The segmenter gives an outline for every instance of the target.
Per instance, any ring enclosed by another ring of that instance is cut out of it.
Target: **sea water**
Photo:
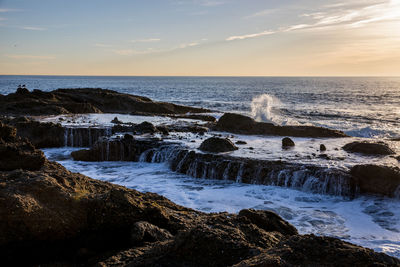
[[[0,79],[0,94],[7,94],[15,91],[18,85],[25,84],[29,90],[36,89],[48,91],[60,88],[76,88],[93,87],[116,90],[120,92],[146,96],[158,101],[166,101],[174,103],[207,108],[222,112],[232,111],[250,115],[261,121],[271,121],[281,124],[291,124],[323,126],[344,131],[351,136],[364,137],[400,137],[400,77],[228,77],[132,77],[80,76],[6,76],[2,75]]]

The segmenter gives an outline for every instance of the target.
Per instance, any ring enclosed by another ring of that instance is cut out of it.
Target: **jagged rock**
[[[286,137],[282,139],[282,147],[285,148],[291,147],[295,146],[295,144],[293,140],[290,138]]]
[[[368,155],[391,155],[396,153],[385,143],[383,142],[374,143],[365,141],[364,142],[355,141],[347,144],[343,147],[344,150],[348,152],[355,153],[360,153]]]
[[[360,193],[377,194],[392,197],[395,195],[396,191],[400,189],[400,170],[398,167],[394,167],[374,165],[357,165],[352,167],[351,172],[354,178],[355,182],[358,186],[360,190]]]
[[[397,266],[400,264],[398,260],[390,257],[382,253],[377,253],[372,250],[341,241],[331,237],[323,237],[312,235],[295,235],[279,243],[275,248],[265,251],[254,257],[242,261],[233,267],[264,266],[352,266],[357,267],[372,266]]]
[[[327,150],[325,145],[324,144],[320,144],[320,151],[326,151]]]
[[[16,137],[16,129],[10,126],[0,123],[0,171],[6,171],[18,169],[33,170],[39,170],[43,166],[45,159],[43,152],[35,149],[33,145],[28,141],[19,137]]]
[[[239,216],[245,217],[250,220],[250,222],[263,229],[269,232],[272,231],[276,231],[281,233],[284,235],[294,235],[298,234],[297,229],[293,226],[284,220],[276,214],[274,212],[268,211],[249,209],[244,209],[239,212]]]
[[[251,118],[246,116],[237,114],[229,113],[225,113],[218,121],[214,129],[216,130],[242,134],[257,135],[271,135],[282,136],[305,137],[346,137],[347,135],[340,131],[328,129],[327,128],[311,126],[278,126],[271,123],[257,122]]]
[[[111,120],[111,123],[117,124],[121,124],[124,123],[117,118],[119,117],[114,117],[114,118],[115,119]]]
[[[154,225],[144,221],[139,221],[141,222],[136,222],[133,226],[131,232],[131,239],[133,243],[146,242],[150,242],[163,241],[169,239],[171,239],[173,236],[170,232],[164,229],[162,229]]]
[[[239,149],[228,139],[227,138],[223,138],[211,137],[202,142],[199,148],[200,150],[208,152],[217,152],[215,153],[223,152],[227,152],[237,150]]]
[[[140,133],[140,134],[149,133],[153,134],[153,133],[157,132],[157,130],[155,126],[152,123],[145,121],[133,127],[134,131]]]
[[[16,94],[25,95],[30,93],[30,91],[26,88],[22,87],[24,88],[19,87],[16,91]]]
[[[189,112],[194,113],[202,113],[210,111],[205,109],[188,107],[164,102],[155,102],[148,98],[134,95],[119,93],[115,91],[96,88],[83,88],[81,89],[60,89],[49,92],[45,92],[38,90],[31,92],[22,89],[15,93],[0,97],[0,114],[9,115],[46,115],[76,113],[110,113],[129,114],[133,113],[138,114],[185,114]]]

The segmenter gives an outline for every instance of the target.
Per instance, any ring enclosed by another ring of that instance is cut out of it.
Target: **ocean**
[[[315,125],[341,130],[352,136],[377,138],[388,137],[400,137],[400,77],[328,77],[222,77],[126,77],[62,76],[0,76],[0,94],[6,94],[14,92],[19,84],[26,85],[29,90],[36,89],[48,91],[60,88],[82,88],[87,87],[109,89],[127,93],[150,97],[154,100],[207,108],[221,112],[231,111],[250,115],[260,121],[272,121],[278,124]]]
[[[0,94],[13,93],[19,85],[25,84],[27,88],[48,91],[60,88],[75,88],[94,87],[150,97],[154,100],[208,108],[218,117],[224,112],[235,112],[249,115],[259,121],[267,121],[282,125],[315,125],[341,130],[356,138],[382,140],[394,146],[395,151],[400,152],[400,144],[389,139],[400,138],[400,78],[358,78],[252,77],[116,77],[54,76],[0,76]],[[178,204],[205,212],[236,212],[245,208],[266,209],[274,211],[298,228],[300,233],[332,236],[400,258],[400,199],[371,196],[362,196],[350,199],[337,195],[327,195],[304,188],[295,188],[250,184],[225,180],[198,179],[171,171],[166,163],[128,162],[87,162],[73,161],[69,153],[80,148],[66,147],[43,150],[50,160],[57,161],[73,172],[79,172],[94,178],[122,185],[144,192],[154,192],[165,196]],[[281,137],[267,137],[234,135],[233,140],[245,140],[253,149],[241,149],[230,154],[234,156],[267,159],[279,158],[287,161],[321,165],[330,168],[347,169],[355,164],[366,163],[400,165],[392,158],[374,158],[348,154],[340,149],[334,151],[333,147],[340,147],[351,139],[320,139],[294,138],[297,147],[290,151],[283,151],[280,146]],[[81,117],[70,123],[84,124],[90,121],[107,126],[115,115],[124,122],[140,122],[146,119],[155,124],[168,119],[114,114],[94,114]],[[192,150],[200,144],[196,136],[189,133],[179,135],[178,141]],[[333,160],[323,160],[317,157],[307,157],[318,149],[320,142],[324,142]],[[57,117],[48,120],[58,121]]]

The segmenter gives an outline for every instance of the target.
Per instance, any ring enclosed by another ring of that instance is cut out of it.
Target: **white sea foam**
[[[139,162],[82,162],[72,161],[68,156],[70,152],[76,149],[66,148],[44,149],[46,156],[53,160],[56,160],[72,171],[79,172],[94,178],[126,186],[144,192],[154,192],[162,195],[181,205],[206,212],[218,212],[225,211],[235,213],[245,208],[265,209],[272,210],[296,226],[301,233],[311,233],[332,236],[396,256],[400,258],[400,200],[374,197],[361,197],[354,200],[346,200],[339,197],[313,194],[280,187],[235,183],[231,181],[196,179],[170,171],[165,164],[154,164]]]

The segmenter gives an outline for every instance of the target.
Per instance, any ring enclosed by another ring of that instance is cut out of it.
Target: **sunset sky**
[[[143,75],[270,76],[400,76],[400,0],[350,0],[346,1],[276,0],[149,0],[143,1],[113,0],[0,0],[0,74],[81,75]]]

